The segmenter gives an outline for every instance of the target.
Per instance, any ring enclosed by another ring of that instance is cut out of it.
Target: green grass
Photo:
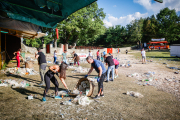
[[[161,51],[157,50],[152,50],[154,51],[148,51],[150,52],[146,51],[146,56],[147,60],[150,60],[155,61],[159,63],[167,63],[169,65],[180,65],[180,58],[172,57],[171,58],[169,50],[159,50]],[[141,59],[141,53],[137,52],[139,53],[132,53],[135,57]]]

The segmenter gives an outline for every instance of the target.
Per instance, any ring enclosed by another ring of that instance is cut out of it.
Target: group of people
[[[59,65],[57,65],[55,64],[57,59],[57,52],[55,49],[54,54],[54,63],[55,65],[49,67],[49,69],[46,73],[47,62],[46,61],[46,57],[43,52],[42,52],[40,48],[38,48],[38,53],[35,53],[35,58],[38,59],[39,70],[41,78],[41,83],[38,85],[44,85],[44,84],[46,85],[43,95],[42,101],[46,102],[46,95],[50,87],[50,80],[55,86],[55,97],[53,98],[58,99],[63,99],[59,96],[58,95],[58,88],[59,84],[57,80],[54,75],[57,75],[66,89],[69,91],[69,90],[65,82],[66,76],[66,70],[68,66],[67,63],[67,56],[66,58],[67,54],[67,50],[64,50],[63,54],[62,52],[62,63]],[[79,62],[80,58],[79,57],[75,52],[74,50],[73,55],[74,65],[78,64],[79,67]]]

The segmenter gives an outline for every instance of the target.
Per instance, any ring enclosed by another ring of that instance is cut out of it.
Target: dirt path
[[[159,90],[153,86],[145,86],[137,84],[137,80],[133,77],[126,77],[127,74],[138,73],[144,73],[150,71],[154,71],[155,75],[160,73],[165,74],[159,70],[157,65],[152,62],[152,65],[148,64],[135,64],[138,60],[137,61],[129,55],[120,54],[121,62],[130,61],[135,63],[132,63],[133,67],[127,68],[119,68],[119,77],[113,82],[104,83],[104,91],[105,97],[100,99],[96,101],[92,101],[89,106],[74,105],[60,105],[61,101],[73,99],[69,97],[65,97],[61,100],[56,100],[50,97],[51,96],[47,97],[47,102],[44,103],[41,101],[44,88],[37,85],[40,81],[40,76],[36,75],[28,76],[30,75],[22,76],[5,76],[0,79],[13,79],[21,81],[23,80],[31,83],[33,86],[22,89],[17,88],[13,89],[9,87],[0,87],[0,118],[3,119],[52,119],[82,120],[83,119],[95,120],[100,119],[108,120],[115,119],[122,120],[120,119],[126,120],[135,119],[133,120],[142,119],[180,119],[180,103],[174,95],[163,91]],[[77,81],[85,75],[85,73],[73,73],[70,68],[67,72],[67,77],[66,82],[69,88],[73,89]],[[141,98],[137,98],[124,94],[128,91],[133,91],[141,93],[145,97]],[[28,100],[27,96],[31,94],[37,96],[37,98],[32,100]],[[51,82],[51,87],[48,93],[49,95],[54,93],[54,86]],[[92,96],[93,98],[97,93],[97,83],[95,83],[96,87],[94,92]],[[59,90],[65,89],[59,80]],[[33,69],[38,70],[38,66],[36,62]],[[96,72],[91,73],[91,77],[97,76]],[[81,65],[86,67],[90,67],[90,65],[86,63]],[[165,67],[162,66],[164,72]]]

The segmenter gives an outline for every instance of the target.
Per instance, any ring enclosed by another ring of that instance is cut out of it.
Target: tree
[[[134,43],[139,42],[140,45],[142,39],[143,33],[142,34],[143,23],[144,19],[142,18],[141,17],[138,21],[137,19],[132,21],[131,23],[126,26],[128,31],[128,42]]]
[[[175,10],[171,10],[168,8],[164,8],[164,9],[159,12],[161,13],[158,13],[156,17],[157,17],[158,24],[159,24],[158,28],[159,28],[157,32],[158,32],[158,37],[161,38],[165,38],[168,42],[169,40],[169,42],[178,40],[180,37],[179,33],[180,31],[179,24],[180,20]]]
[[[105,18],[105,13],[104,13],[102,8],[99,9],[97,4],[96,2],[88,6],[77,11],[71,15],[66,19],[58,24],[57,28],[61,31],[59,31],[60,37],[60,41],[63,43],[71,43],[69,44],[77,43],[80,45],[86,45],[94,43],[97,37],[105,32],[104,27],[103,19]]]

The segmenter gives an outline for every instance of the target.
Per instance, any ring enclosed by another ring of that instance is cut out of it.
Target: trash
[[[175,74],[179,74],[179,72],[174,72]]]
[[[89,68],[83,68],[80,66],[76,68],[75,69],[75,70],[71,72],[76,73],[87,73],[89,70]]]
[[[26,75],[37,75],[40,73],[36,71],[32,68],[18,68],[14,67],[16,68],[7,68],[6,71],[5,69],[3,73],[5,74],[14,75],[21,75],[19,76]]]
[[[73,94],[79,94],[79,90],[75,89],[73,90]]]
[[[69,96],[67,91],[63,90],[58,92],[58,96],[63,96],[61,95],[65,96]]]
[[[9,84],[1,83],[0,86],[2,86],[7,87],[8,85]]]
[[[135,98],[140,98],[145,97],[143,95],[137,92],[131,91],[127,91],[127,93],[126,94],[130,96],[137,97]]]
[[[28,100],[32,100],[33,98],[33,96],[31,94],[29,97],[28,95]]]
[[[70,101],[67,101],[63,102],[63,105],[72,105],[72,102]]]
[[[87,96],[81,96],[78,100],[78,104],[85,106],[85,105],[89,105],[91,101],[89,99]]]

